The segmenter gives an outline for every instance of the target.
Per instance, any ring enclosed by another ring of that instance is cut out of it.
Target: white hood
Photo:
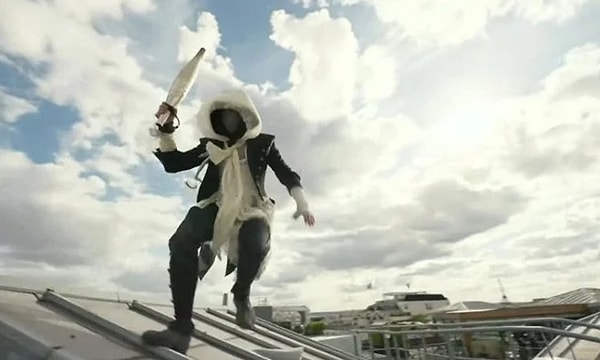
[[[210,115],[212,111],[220,109],[231,109],[239,112],[246,126],[246,131],[239,141],[244,141],[248,139],[254,138],[259,135],[262,129],[262,121],[259,114],[250,97],[242,90],[232,90],[223,92],[216,97],[203,103],[197,116],[198,125],[203,136],[209,138],[226,142],[227,138],[217,133],[211,124]]]

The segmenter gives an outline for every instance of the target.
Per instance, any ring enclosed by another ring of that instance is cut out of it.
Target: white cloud
[[[0,89],[0,119],[4,121],[9,123],[13,123],[17,121],[21,116],[37,112],[37,107],[29,101],[22,98],[16,97],[5,92]]]
[[[303,8],[307,9],[314,6],[322,7],[326,7],[329,6],[328,1],[329,0],[293,0],[291,1],[295,4],[300,4],[304,7]]]
[[[328,9],[323,9],[309,13],[304,18],[297,18],[280,10],[273,12],[271,22],[273,30],[271,38],[277,45],[294,53],[295,58],[290,69],[289,80],[291,87],[283,96],[288,96],[309,122],[331,121],[337,118],[350,116],[357,108],[356,104],[386,98],[393,94],[396,84],[396,61],[384,45],[374,44],[361,51],[349,20],[343,17],[332,18]],[[314,96],[317,88],[322,96]]]
[[[293,102],[303,113],[309,121],[317,121],[347,115],[352,109],[358,51],[358,44],[349,21],[343,18],[332,19],[327,9],[308,14],[305,18],[300,19],[286,13],[282,9],[272,13],[271,20],[273,31],[271,38],[276,44],[295,53],[296,57],[290,69],[289,80],[292,85],[289,95]],[[315,88],[319,93],[325,96],[315,96]]]
[[[427,45],[431,43],[452,45],[461,43],[470,38],[483,35],[489,17],[497,14],[501,14],[500,1],[484,1],[462,0],[449,2],[423,1],[418,2],[401,0],[397,1],[380,0],[371,2],[382,22],[396,26],[402,35]]]
[[[192,58],[198,51],[201,47],[205,47],[206,52],[199,66],[199,73],[197,81],[194,85],[196,86],[202,95],[207,94],[212,94],[217,91],[215,84],[221,83],[220,87],[240,87],[244,84],[235,78],[233,66],[231,59],[218,54],[217,51],[222,48],[221,43],[221,35],[216,17],[212,14],[207,12],[201,12],[198,17],[195,32],[183,25],[179,30],[179,44],[178,61],[185,62]]]
[[[595,97],[600,97],[600,48],[597,44],[589,43],[570,50],[564,57],[564,65],[544,79],[543,84],[548,96],[576,96],[585,95]]]
[[[555,21],[560,23],[566,21],[575,16],[582,6],[590,0],[557,0],[547,1],[541,0],[525,1],[511,0],[507,2],[514,8],[514,13],[532,22]]]
[[[4,243],[14,257],[23,260],[44,262],[51,265],[105,264],[109,262],[126,264],[149,248],[163,244],[182,209],[180,200],[147,194],[139,194],[134,197],[120,197],[112,201],[103,201],[108,185],[96,176],[84,176],[84,166],[67,159],[55,164],[34,164],[21,153],[4,149],[0,154],[5,169],[0,176],[3,202],[0,206]],[[152,216],[146,212],[152,208]],[[157,223],[156,217],[163,219]]]
[[[79,21],[87,22],[98,18],[107,17],[122,19],[125,11],[137,13],[145,13],[154,9],[154,4],[152,0],[110,0],[99,2],[87,2],[83,3],[76,0],[55,0],[54,5],[66,15],[74,18]]]
[[[334,0],[330,3],[347,6],[361,3],[373,7],[379,19],[393,29],[391,39],[398,36],[414,41],[423,46],[446,46],[458,45],[475,38],[486,36],[489,23],[495,19],[508,15],[515,15],[533,23],[554,21],[563,22],[573,17],[588,0],[576,0],[572,1],[558,0],[546,1],[538,0],[530,1],[508,0],[459,0],[444,2],[432,0],[415,1],[407,0]]]
[[[398,79],[395,75],[396,63],[393,55],[389,53],[384,45],[371,45],[360,55],[358,66],[358,85],[360,92],[362,98],[368,101],[384,98],[391,96],[395,90]]]
[[[221,36],[217,20],[213,14],[206,12],[202,12],[198,17],[196,25],[197,28],[195,32],[184,26],[180,27],[180,35],[178,59],[180,61],[186,61],[192,58],[201,47],[205,47],[206,51],[203,59],[212,60],[217,56],[217,51],[221,41]]]
[[[502,278],[512,300],[516,301],[551,295],[578,287],[593,286],[587,279],[599,269],[590,264],[598,257],[596,233],[600,223],[595,213],[599,175],[600,104],[594,86],[572,86],[572,84],[596,84],[598,45],[587,45],[567,52],[562,65],[541,80],[543,87],[539,92],[500,101],[487,111],[492,113],[490,129],[482,140],[459,152],[433,147],[427,131],[412,151],[413,157],[429,158],[424,164],[409,161],[398,164],[398,170],[388,177],[371,177],[364,183],[345,180],[351,176],[336,178],[332,183],[348,185],[332,193],[340,195],[352,188],[363,192],[358,197],[353,193],[346,201],[328,196],[320,207],[322,228],[356,230],[367,224],[393,226],[387,241],[381,241],[386,232],[374,231],[355,235],[341,234],[339,242],[320,241],[320,248],[310,253],[312,258],[328,257],[327,265],[345,267],[344,273],[364,276],[369,272],[374,279],[396,271],[413,275],[399,275],[397,282],[388,282],[385,288],[398,287],[408,280],[419,290],[443,291],[454,301],[469,299],[499,301],[496,283],[488,279]],[[446,261],[453,265],[446,269],[419,269],[430,261],[414,252],[424,238],[429,240],[425,249],[432,262]],[[334,284],[334,274],[331,279],[306,279],[305,285],[323,292],[323,298],[305,300],[327,303],[325,298],[335,292],[320,282]],[[464,113],[448,123],[447,131],[436,134],[435,141],[454,138],[469,128],[469,122],[458,128],[451,127]],[[411,262],[403,263],[396,259],[397,267],[386,265],[387,257],[381,254],[394,254],[392,247],[399,253],[410,254]],[[552,289],[537,287],[534,279],[552,279]],[[431,240],[446,242],[445,237],[457,242],[449,248],[435,246]],[[405,211],[394,210],[393,204],[414,203],[415,207],[400,207]],[[301,241],[309,250],[316,240],[307,238]],[[367,292],[361,296],[366,301],[380,295]],[[362,255],[359,262],[353,260],[352,250]],[[365,175],[362,171],[355,171],[354,178]],[[460,258],[468,253],[472,263]],[[466,116],[475,125],[478,117]],[[343,255],[338,259],[330,256],[334,253]],[[443,284],[452,282],[451,289]]]

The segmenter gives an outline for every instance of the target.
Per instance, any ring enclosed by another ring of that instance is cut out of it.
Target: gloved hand
[[[293,218],[296,219],[302,216],[306,225],[311,227],[315,225],[315,220],[314,216],[309,209],[308,203],[305,198],[303,189],[299,187],[295,187],[290,191],[290,195],[292,196],[296,203],[297,208],[294,214],[293,213]]]
[[[154,116],[158,119],[165,118],[163,117],[168,116],[166,120],[162,125],[157,122],[156,124],[160,132],[167,134],[171,134],[178,128],[180,123],[177,114],[177,109],[173,107],[165,102],[160,104],[159,108]],[[177,126],[174,125],[174,119],[177,119]]]

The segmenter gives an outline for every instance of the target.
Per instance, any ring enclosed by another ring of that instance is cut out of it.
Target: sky
[[[452,303],[466,300],[501,301],[500,279],[510,301],[526,301],[585,287],[600,287],[600,69],[600,2],[588,0],[457,0],[450,2],[423,0],[229,0],[109,0],[0,0],[0,162],[4,168],[0,171],[0,274],[43,286],[168,299],[168,240],[195,200],[195,193],[183,184],[195,171],[168,175],[151,152],[158,144],[148,133],[155,112],[179,69],[202,46],[207,50],[195,85],[178,110],[182,123],[175,136],[179,149],[195,147],[201,134],[194,118],[201,104],[225,89],[244,89],[252,97],[264,121],[264,131],[273,134],[285,159],[300,175],[318,226],[309,228],[291,218],[296,206],[271,172],[267,181],[268,193],[278,202],[268,268],[252,289],[253,302],[280,305],[307,305],[314,311],[364,308],[391,291],[423,291],[445,294]],[[235,279],[224,276],[224,261],[217,262],[197,289],[196,306],[218,306]]]

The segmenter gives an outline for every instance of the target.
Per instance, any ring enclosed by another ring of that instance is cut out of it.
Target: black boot
[[[234,303],[236,307],[236,322],[241,328],[250,329],[254,327],[255,323],[255,313],[253,308],[249,299],[252,284],[256,277],[261,264],[270,248],[270,236],[268,224],[262,220],[258,219],[253,219],[245,222],[241,227],[239,234],[239,246],[237,274],[237,279],[231,291],[234,295]]]
[[[171,322],[166,330],[160,331],[149,330],[145,332],[142,336],[143,341],[148,345],[157,346],[164,346],[184,354],[188,351],[190,339],[194,329],[194,325],[192,321],[192,315],[193,305],[197,281],[197,258],[195,252],[190,254],[186,252],[182,253],[173,248],[171,255],[169,274],[170,276],[170,285],[174,310],[175,320]]]
[[[190,335],[186,335],[168,327],[167,329],[161,331],[149,330],[142,334],[142,339],[145,344],[153,346],[163,346],[169,348],[178,352],[182,354],[186,354],[189,348],[191,337]]]
[[[201,244],[212,236],[213,224],[218,208],[214,205],[201,209],[195,206],[190,208],[185,218],[169,240],[170,260],[169,266],[170,284],[174,309],[175,320],[169,324],[167,329],[162,331],[147,330],[141,337],[147,345],[164,346],[184,354],[188,351],[191,336],[194,330],[194,325],[192,321],[192,311],[196,287],[198,279],[198,250]]]
[[[236,307],[236,322],[239,327],[246,329],[250,329],[254,328],[255,322],[255,313],[253,308],[251,305],[249,298],[236,298],[234,295],[234,303]]]
[[[168,347],[183,354],[187,353],[192,334],[194,329],[194,325],[191,319],[194,295],[196,286],[196,278],[195,273],[187,273],[174,263],[174,261],[170,261],[173,268],[169,270],[171,282],[171,289],[175,313],[175,320],[170,323],[167,329],[160,331],[151,330],[147,331],[142,334],[142,339],[147,345]]]

